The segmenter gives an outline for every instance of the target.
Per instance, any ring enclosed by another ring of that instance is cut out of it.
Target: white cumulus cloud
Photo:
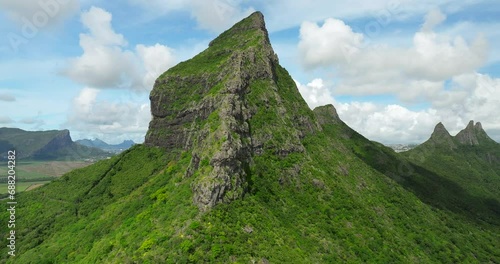
[[[422,26],[422,31],[427,32],[427,31],[431,31],[434,27],[445,21],[446,17],[446,15],[442,13],[439,9],[434,9],[429,12],[426,14],[424,23]]]
[[[139,6],[149,11],[152,15],[157,16],[173,11],[188,11],[192,18],[196,20],[198,27],[215,32],[221,32],[240,20],[254,12],[256,10],[251,7],[244,7],[244,4],[248,1],[238,0],[154,0],[150,1],[128,0],[131,4]]]
[[[79,7],[79,0],[0,0],[0,12],[3,12],[7,13],[8,17],[14,21],[22,25],[30,24],[40,28],[62,22],[67,18],[78,11]]]
[[[79,95],[73,99],[73,105],[66,122],[67,127],[74,131],[75,135],[79,136],[99,138],[111,143],[118,143],[127,139],[131,139],[139,143],[143,141],[151,117],[149,103],[135,100],[119,100],[99,99],[99,95],[102,91],[92,88],[86,87],[80,91]]]
[[[320,67],[333,70],[337,76],[342,79],[342,83],[336,88],[336,94],[351,94],[358,95],[395,93],[407,100],[411,100],[421,97],[421,93],[415,93],[414,89],[408,93],[409,89],[413,89],[423,82],[439,83],[448,80],[454,76],[472,72],[485,63],[488,52],[488,44],[483,35],[479,34],[470,43],[460,36],[451,36],[439,34],[430,29],[444,19],[444,15],[437,11],[431,11],[424,24],[425,29],[415,33],[412,46],[407,48],[393,47],[389,45],[379,46],[371,46],[364,42],[365,38],[363,34],[353,32],[352,28],[339,20],[327,18],[321,27],[315,23],[305,22],[301,25],[300,40],[298,46],[303,66],[308,69]],[[425,93],[427,89],[418,89]],[[407,96],[413,94],[414,98]]]
[[[299,83],[298,81],[294,80],[301,94],[307,103],[310,108],[313,109],[318,106],[321,106],[329,104],[335,104],[335,101],[331,95],[328,87],[324,85],[323,80],[319,78],[313,80],[309,83],[305,85]]]
[[[304,22],[300,29],[300,38],[299,49],[305,65],[308,67],[327,66],[333,63],[348,63],[352,54],[358,52],[363,40],[363,35],[355,32],[341,20],[329,18],[325,20],[324,24],[320,27],[316,23],[308,22]]]
[[[173,49],[157,43],[153,46],[138,45],[132,50],[127,48],[127,42],[124,36],[115,32],[112,26],[112,15],[108,12],[100,8],[92,7],[87,11],[82,14],[81,19],[82,23],[89,32],[84,34],[80,34],[80,45],[83,51],[82,55],[78,57],[70,59],[63,73],[75,81],[91,87],[100,88],[113,88],[132,89],[138,91],[150,91],[156,78],[170,67],[176,62]]]
[[[324,85],[322,79],[318,78],[305,85],[296,82],[300,92],[311,108],[331,103],[336,107],[341,119],[354,129],[369,139],[387,143],[420,143],[426,140],[432,132],[435,125],[442,121],[453,136],[464,128],[470,120],[482,123],[483,127],[493,139],[500,141],[500,116],[494,113],[499,113],[500,99],[500,78],[493,78],[485,74],[471,73],[453,77],[447,89],[443,89],[443,83],[436,83],[424,81],[416,84],[419,88],[426,91],[432,95],[427,98],[429,105],[418,110],[413,110],[401,104],[392,104],[386,105],[369,102],[361,102],[355,101],[347,103],[338,103],[330,93],[335,87]]]

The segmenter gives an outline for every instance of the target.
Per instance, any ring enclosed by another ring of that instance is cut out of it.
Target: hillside
[[[500,214],[500,144],[491,139],[482,128],[482,123],[470,121],[466,128],[461,131],[455,136],[451,136],[442,123],[437,124],[435,129],[431,136],[427,141],[415,148],[402,154],[416,164],[422,166],[452,182],[457,184],[457,187],[465,190],[472,195],[484,199],[484,203]]]
[[[75,142],[81,145],[89,147],[97,148],[107,152],[118,153],[119,153],[130,148],[131,147],[136,144],[134,141],[130,140],[125,140],[121,143],[117,144],[109,144],[97,138],[92,140],[90,139],[86,139],[76,140]]]
[[[108,153],[95,148],[91,148],[74,143],[71,138],[69,130],[32,131],[27,131],[16,128],[5,128],[0,128],[0,153],[5,153],[9,150],[16,149],[17,158],[23,160],[75,160],[89,158],[102,158],[110,155]]]
[[[18,195],[16,231],[18,256],[7,259],[6,247],[1,250],[1,262],[14,263],[328,263],[356,262],[411,263],[460,262],[477,263],[500,262],[500,251],[498,245],[499,224],[490,218],[493,213],[486,208],[475,218],[461,211],[439,206],[423,198],[419,189],[412,189],[410,179],[399,180],[396,174],[401,163],[408,160],[383,145],[367,140],[342,122],[331,105],[310,110],[300,94],[292,78],[280,64],[271,46],[262,14],[257,12],[238,23],[211,42],[207,49],[191,59],[171,68],[157,79],[150,95],[152,119],[144,144],[134,146],[121,154],[88,167],[70,172],[58,180],[32,191]],[[0,225],[0,232],[6,237],[7,225]],[[5,210],[0,215],[5,220],[9,216]]]

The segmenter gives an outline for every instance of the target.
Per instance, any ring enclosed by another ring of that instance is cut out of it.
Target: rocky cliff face
[[[332,104],[328,104],[328,105],[317,107],[313,110],[318,120],[318,121],[321,125],[328,124],[336,124],[343,123],[338,115],[338,114],[335,108]]]
[[[483,129],[481,123],[477,122],[474,126],[474,122],[475,121],[471,120],[465,129],[460,131],[455,137],[457,141],[464,145],[478,145],[482,144],[495,143],[487,134]]]
[[[434,145],[444,145],[448,147],[450,149],[455,149],[456,145],[452,137],[447,130],[444,125],[440,122],[435,127],[433,133],[432,133],[430,138],[427,142]]]
[[[292,78],[279,64],[278,59],[271,46],[262,14],[257,12],[240,22],[211,42],[207,49],[190,60],[181,63],[166,72],[158,78],[150,95],[152,119],[146,138],[145,144],[164,148],[171,152],[184,151],[191,153],[192,159],[185,177],[196,177],[196,181],[193,185],[193,200],[202,209],[207,209],[220,202],[228,202],[243,196],[248,190],[248,171],[252,163],[252,157],[267,152],[280,156],[285,156],[295,152],[305,152],[301,140],[305,136],[321,128],[299,93]]]
[[[66,130],[57,131],[57,134],[44,146],[35,152],[31,155],[35,158],[44,157],[48,155],[52,154],[62,149],[72,146],[74,143],[71,138],[69,130],[65,129]]]
[[[461,144],[468,145],[478,145],[479,143],[476,133],[476,128],[475,130],[474,122],[471,120],[465,129],[460,131],[456,136],[456,138]],[[478,129],[482,130],[480,122],[479,124]]]

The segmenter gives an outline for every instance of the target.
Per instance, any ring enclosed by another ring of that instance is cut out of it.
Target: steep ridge
[[[256,12],[216,38],[207,49],[192,59],[178,64],[159,77],[150,95],[153,118],[144,145],[137,145],[115,157],[67,174],[60,179],[30,192],[19,194],[17,215],[18,255],[15,259],[7,259],[6,247],[0,251],[2,262],[15,263],[219,263],[330,263],[353,262],[405,263],[418,262],[498,262],[500,254],[495,242],[500,228],[482,219],[474,221],[458,212],[438,207],[422,199],[419,193],[404,185],[397,178],[401,161],[406,161],[378,143],[369,141],[343,123],[331,104],[311,111],[300,95],[292,78],[280,64],[270,45],[262,14]],[[1,235],[8,234],[7,226],[0,225]],[[9,212],[1,212],[0,217],[7,219]]]
[[[496,143],[494,140],[489,137],[482,127],[481,122],[477,122],[474,126],[474,122],[472,119],[468,124],[466,128],[460,131],[455,137],[455,139],[463,145],[473,145],[471,146],[477,145],[492,144]]]
[[[136,144],[133,140],[125,140],[121,143],[117,144],[109,144],[99,139],[80,139],[82,140],[77,140],[74,142],[84,146],[97,148],[105,151],[120,152],[130,148],[131,147]]]
[[[240,22],[211,42],[208,49],[191,59],[172,68],[158,78],[150,95],[153,118],[145,141],[146,145],[163,147],[169,151],[180,150],[191,150],[192,160],[186,176],[190,176],[200,169],[200,160],[212,167],[208,175],[198,180],[194,187],[194,201],[202,208],[209,208],[220,202],[231,201],[242,197],[249,189],[247,178],[249,166],[253,162],[252,157],[269,151],[283,156],[297,152],[305,152],[299,139],[319,128],[311,116],[297,89],[293,86],[287,72],[279,66],[278,59],[271,46],[262,14],[256,13]],[[211,67],[199,67],[208,63]]]
[[[449,133],[443,124],[441,122],[436,125],[434,130],[431,136],[427,142],[427,144],[432,145],[442,145],[451,150],[456,148],[457,147],[452,136]]]
[[[461,189],[465,190],[470,194],[481,199],[475,205],[471,204],[468,210],[473,211],[478,208],[483,207],[491,208],[487,211],[495,212],[496,215],[500,215],[500,194],[498,190],[500,189],[500,144],[491,139],[483,129],[481,123],[477,122],[474,126],[474,121],[471,120],[465,129],[461,130],[456,136],[452,137],[446,132],[440,132],[441,136],[436,136],[436,130],[442,130],[437,127],[444,127],[441,123],[437,125],[435,131],[427,141],[413,149],[402,154],[407,157],[414,163],[427,169],[433,173],[437,174],[454,183]]]

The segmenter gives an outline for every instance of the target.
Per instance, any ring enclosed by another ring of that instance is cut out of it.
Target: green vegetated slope
[[[376,170],[397,182],[401,186],[415,194],[422,201],[437,208],[456,213],[470,221],[491,223],[498,226],[500,222],[500,195],[499,159],[498,144],[491,139],[486,146],[461,146],[451,151],[449,145],[440,143],[435,145],[436,131],[429,141],[409,151],[401,153],[396,153],[391,149],[379,143],[370,141],[339,121],[339,125],[335,128],[343,144],[352,150],[354,154]],[[439,138],[436,142],[443,142]],[[441,123],[437,129],[440,130]]]
[[[422,199],[422,192],[404,184],[398,179],[400,163],[408,161],[379,144],[368,141],[342,123],[331,106],[321,107],[311,111],[301,97],[291,77],[279,64],[269,44],[261,13],[254,13],[212,42],[209,48],[193,59],[175,66],[159,78],[151,94],[153,119],[144,145],[138,145],[115,157],[69,173],[57,180],[38,189],[19,195],[16,228],[18,250],[16,258],[7,258],[6,247],[1,250],[2,262],[15,263],[259,263],[327,263],[350,262],[411,263],[447,262],[494,263],[499,261],[498,236],[500,230],[497,222],[489,221],[490,211],[484,218],[474,219],[461,211],[438,206]],[[166,80],[172,80],[183,86],[183,91],[174,90]],[[177,103],[168,102],[167,95],[174,97]],[[2,234],[8,232],[5,226],[0,226]],[[1,212],[0,217],[7,219],[7,213]]]
[[[429,170],[432,174],[440,176],[446,182],[451,182],[462,199],[466,199],[471,203],[463,209],[469,212],[489,213],[491,220],[498,219],[500,212],[500,144],[489,138],[479,122],[475,125],[472,120],[466,128],[453,137],[448,133],[442,124],[438,124],[430,139],[417,147],[416,148],[402,154],[414,163]],[[460,201],[460,197],[455,201]]]

